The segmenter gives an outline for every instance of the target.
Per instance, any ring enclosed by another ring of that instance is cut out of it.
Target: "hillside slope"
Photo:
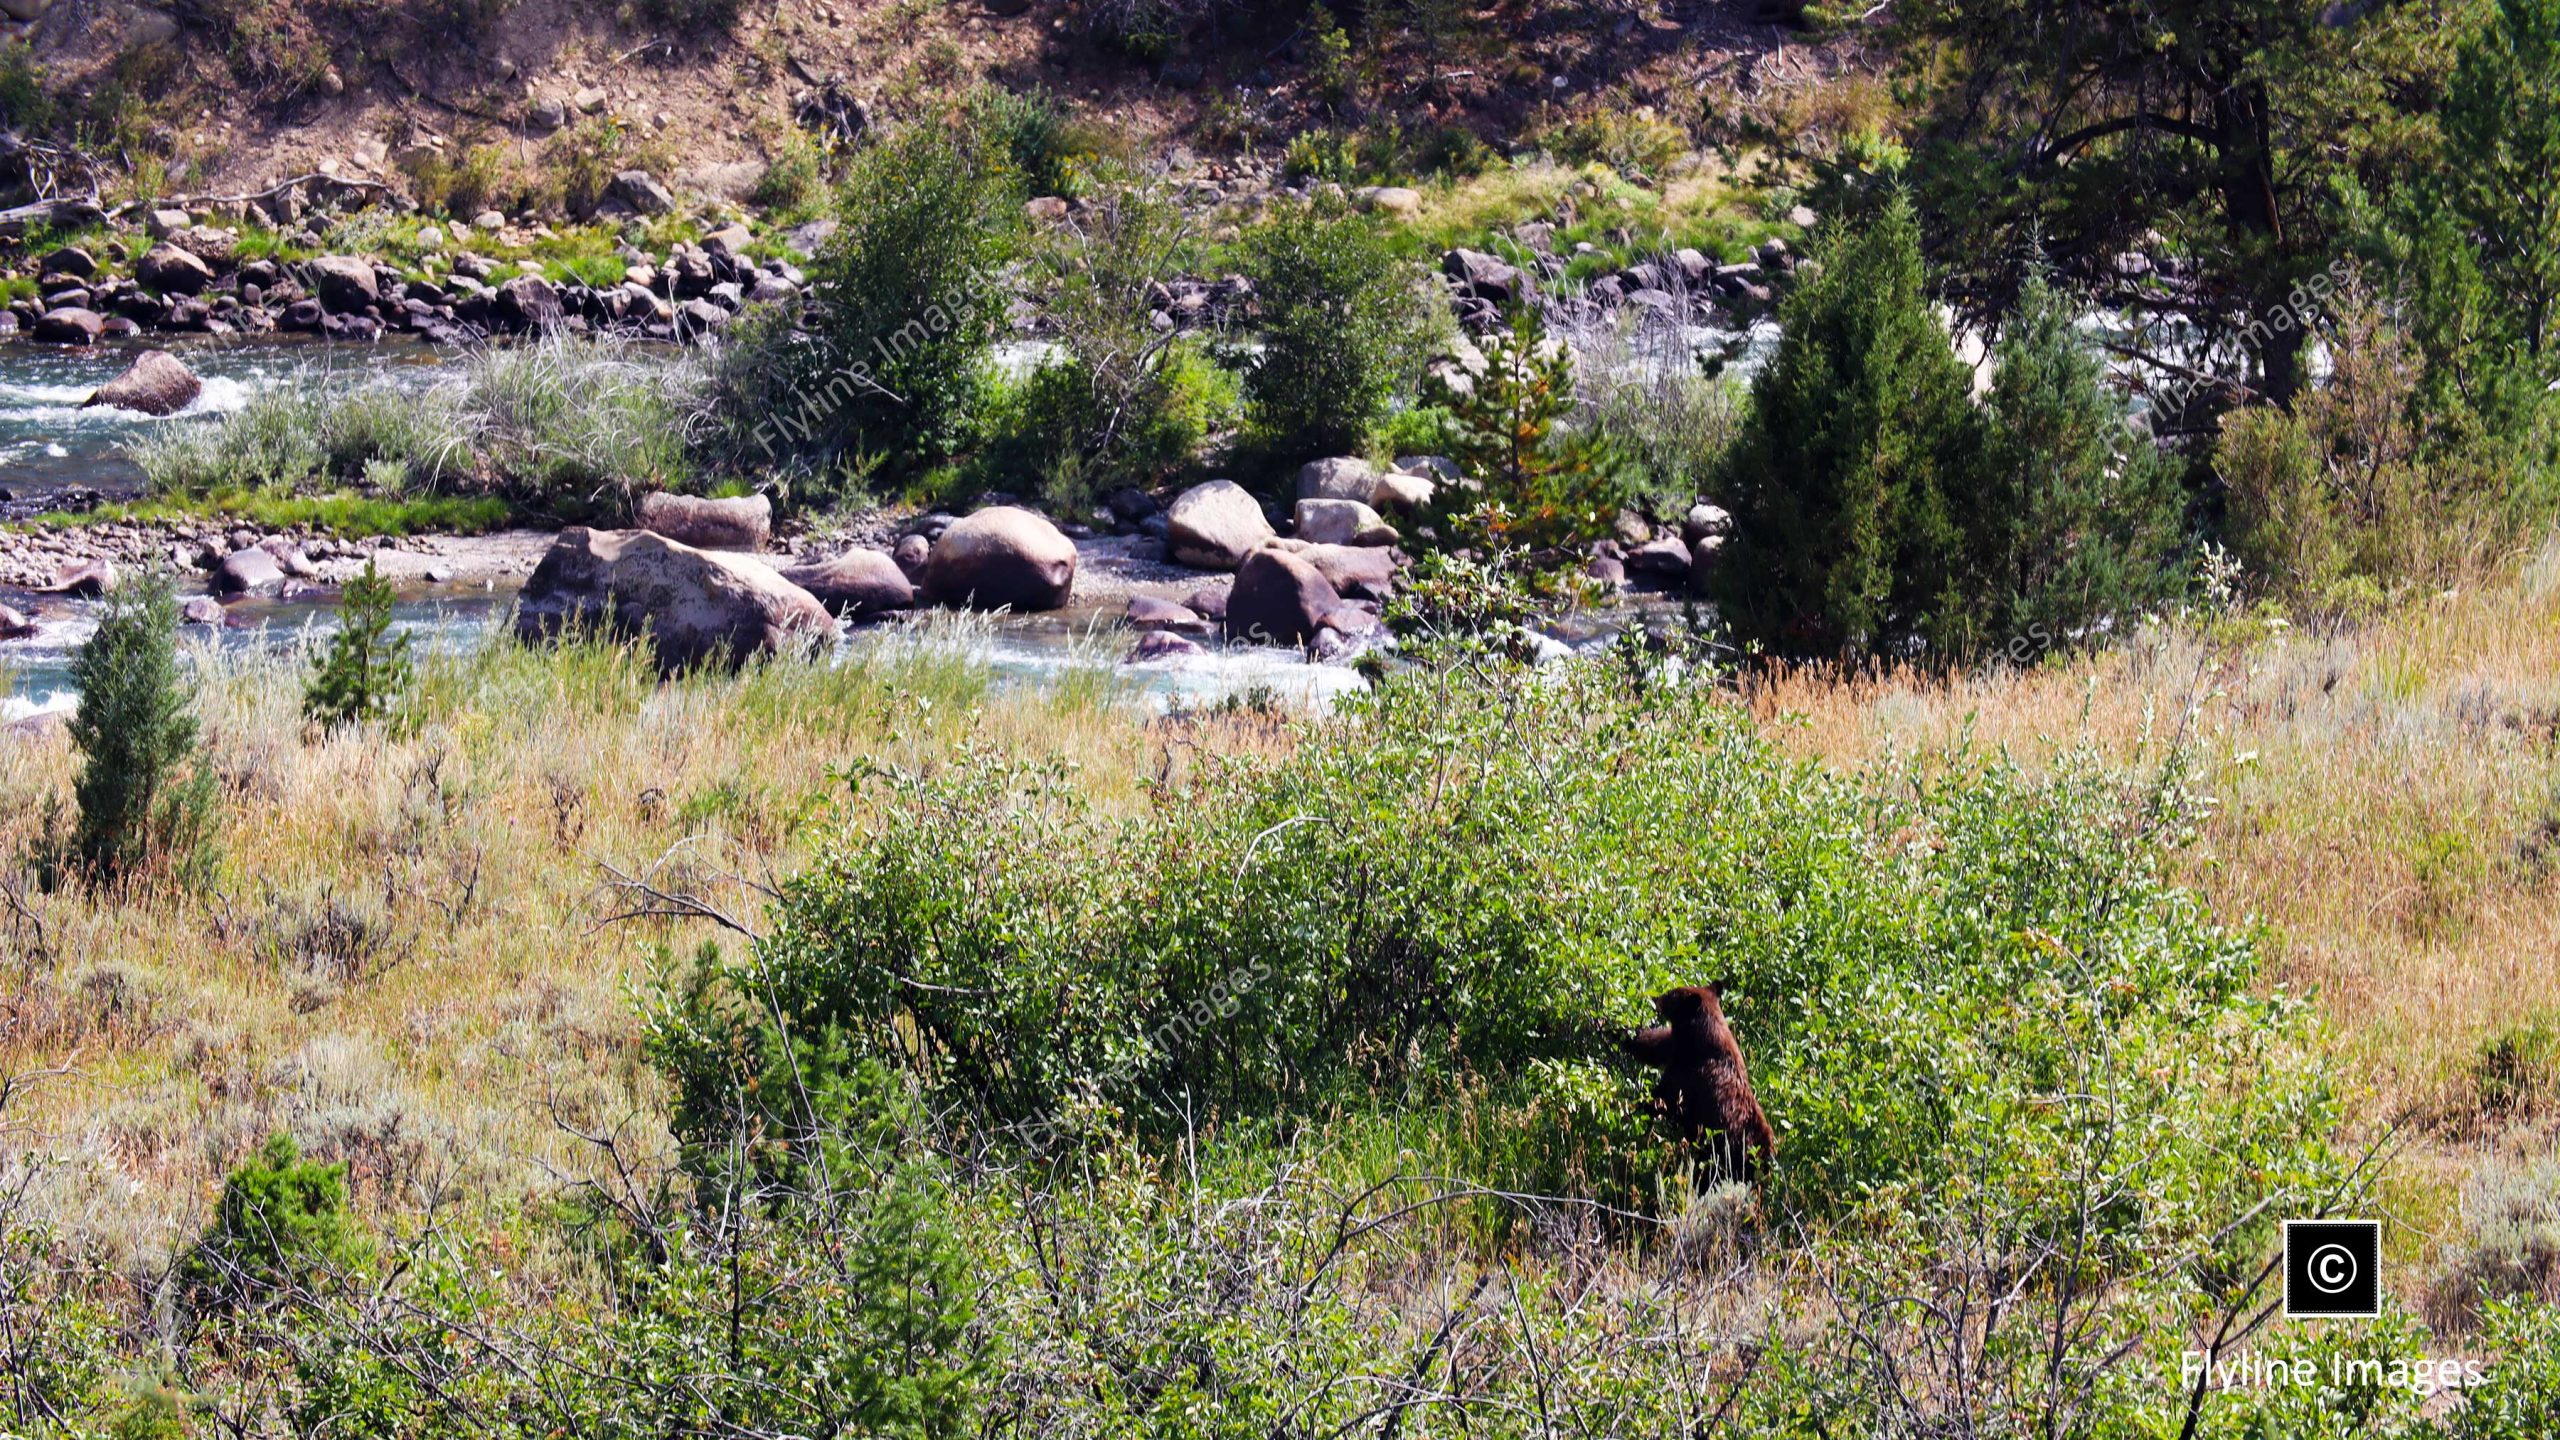
[[[316,170],[386,180],[413,192],[418,171],[464,160],[524,180],[567,164],[657,162],[699,196],[745,199],[766,163],[806,125],[824,131],[923,113],[981,83],[1044,91],[1138,142],[1220,151],[1278,143],[1313,126],[1454,127],[1503,149],[1577,111],[1653,109],[1707,142],[1732,138],[1737,119],[1788,106],[1861,65],[1853,45],[1766,20],[1759,0],[1387,5],[1345,19],[1339,48],[1325,38],[1330,16],[1298,6],[1239,6],[1173,30],[1130,35],[1114,29],[1108,3],[789,0],[685,24],[705,0],[166,0],[164,9],[123,0],[8,0],[36,18],[6,26],[27,44],[41,105],[0,101],[14,129],[44,129],[67,142],[56,185],[117,198],[246,192]]]

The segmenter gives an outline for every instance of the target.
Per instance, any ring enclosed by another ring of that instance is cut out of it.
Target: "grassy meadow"
[[[220,803],[217,880],[201,889],[8,886],[14,1000],[0,1055],[14,1136],[7,1307],[30,1361],[10,1399],[62,1396],[67,1433],[151,1418],[311,1433],[790,1433],[848,1413],[900,1432],[1255,1433],[1377,1426],[1420,1405],[1500,1434],[1582,1426],[1788,1435],[2047,1415],[2083,1434],[2174,1431],[2186,1396],[2168,1379],[2268,1241],[2260,1212],[2336,1203],[2387,1217],[2396,1302],[2381,1348],[2521,1363],[2542,1333],[2481,1301],[2548,1282],[2530,1242],[2498,1228],[2550,1146],[2555,1066],[2549,845],[2559,563],[2550,556],[2326,635],[2243,612],[2158,624],[2108,650],[1952,680],[1802,669],[1701,689],[1628,654],[1544,672],[1417,671],[1340,716],[1154,715],[1106,675],[1033,693],[936,642],[672,681],[608,645],[425,655],[399,721],[319,733],[301,715],[302,654],[193,657]],[[1641,1113],[1641,1082],[1606,1041],[1662,984],[1721,977],[1782,1154],[1759,1193],[1698,1183]],[[265,1300],[207,1307],[195,1281],[247,1158],[277,1133],[342,1174],[353,1241]],[[1953,1362],[1934,1320],[2017,1266],[2019,1324],[2073,1326],[2060,1384],[2024,1336]],[[67,746],[0,747],[0,845],[33,847],[73,778]],[[2361,1389],[2320,1401],[2299,1433],[2404,1433],[2452,1422],[2409,1391]],[[2203,1407],[2206,1435],[2306,1419],[2245,1393]],[[2254,1339],[2276,1355],[2367,1338],[2282,1324]],[[779,1052],[806,1118],[773,1110]],[[913,1392],[863,1388],[927,1356]]]

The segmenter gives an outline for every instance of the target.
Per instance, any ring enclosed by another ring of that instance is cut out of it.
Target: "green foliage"
[[[306,1161],[291,1136],[278,1132],[252,1157],[232,1169],[205,1233],[189,1251],[177,1270],[192,1309],[202,1314],[264,1306],[352,1268],[362,1260],[367,1248],[349,1213],[345,1165]]]
[[[1551,551],[1606,534],[1624,495],[1616,473],[1616,459],[1592,433],[1565,428],[1577,408],[1573,352],[1569,346],[1548,336],[1534,308],[1517,310],[1506,330],[1483,336],[1478,345],[1484,364],[1446,367],[1425,381],[1424,400],[1447,416],[1437,449],[1481,488],[1473,492],[1451,485],[1435,497],[1448,535]],[[1485,525],[1452,526],[1445,523],[1457,510],[1479,504],[1499,507],[1499,518]]]
[[[1327,203],[1288,205],[1242,239],[1243,268],[1255,286],[1261,351],[1242,359],[1247,414],[1261,441],[1284,463],[1328,454],[1359,454],[1399,386],[1416,367],[1421,341],[1417,266],[1393,245],[1374,221]]]
[[[2498,437],[2521,438],[2544,403],[2547,384],[2560,376],[2560,177],[2560,5],[2548,0],[2497,0],[2463,42],[2437,117],[2443,154],[2432,171],[2390,193],[2378,257],[2406,284],[2408,324],[2429,368],[2425,414],[2439,425],[2477,424]]]
[[[199,727],[176,655],[177,604],[167,577],[152,573],[118,588],[103,602],[95,631],[74,656],[70,673],[82,700],[70,723],[70,736],[82,763],[75,785],[76,820],[71,855],[90,876],[111,883],[152,869],[189,882],[209,868],[214,775],[199,743]]]
[[[1063,352],[999,395],[990,410],[987,443],[973,466],[989,485],[1019,493],[1030,475],[1051,502],[1073,509],[1122,484],[1149,485],[1186,466],[1231,405],[1220,402],[1232,385],[1172,328],[1152,323],[1159,296],[1193,267],[1198,250],[1188,221],[1176,200],[1156,187],[1133,183],[1105,191],[1076,217],[1041,234],[1032,252],[1027,289],[1040,299],[1048,329]]]
[[[345,586],[338,630],[305,688],[304,715],[315,724],[334,727],[393,715],[413,679],[410,636],[391,634],[395,591],[369,561],[363,573]]]
[[[295,384],[264,390],[240,411],[218,422],[172,421],[126,446],[157,496],[200,501],[228,495],[325,493],[353,486],[387,502],[456,496],[496,496],[520,514],[566,520],[619,514],[636,492],[686,486],[694,474],[684,431],[695,373],[615,342],[553,337],[474,353],[459,376],[425,390],[379,374],[347,379],[316,371]]]
[[[1621,461],[1638,505],[1658,515],[1675,516],[1712,491],[1718,471],[1748,412],[1748,389],[1730,376],[1705,372],[1687,351],[1685,335],[1674,353],[1667,337],[1649,353],[1632,354],[1615,366],[1583,360],[1583,380],[1590,429]]]
[[[1083,163],[1091,158],[1091,148],[1045,88],[1018,93],[987,85],[971,93],[964,108],[964,120],[987,154],[1002,163],[1023,197],[1068,196],[1081,193]]]
[[[1538,131],[1537,142],[1561,161],[1577,165],[1598,163],[1642,183],[1658,185],[1668,177],[1671,168],[1691,151],[1691,138],[1684,127],[1658,116],[1649,105],[1637,110],[1607,104],[1578,112]]]
[[[1834,238],[1818,278],[1797,288],[1785,302],[1781,347],[1755,383],[1751,414],[1729,457],[1722,488],[1740,538],[1717,570],[1725,615],[1742,637],[1777,651],[1805,654],[1892,650],[1920,637],[1940,644],[1963,637],[1958,562],[1964,541],[1954,506],[1982,445],[1982,426],[1969,401],[1970,379],[1931,307],[1915,216],[1898,198],[1868,227]]]
[[[825,155],[815,140],[807,132],[794,128],[777,141],[750,197],[754,204],[769,211],[769,219],[788,223],[815,212],[825,194]]]
[[[2349,284],[2332,303],[2338,318],[2326,336],[2332,372],[2287,413],[2260,406],[2226,415],[2213,463],[2224,488],[2231,550],[2277,599],[2337,612],[2364,607],[2412,584],[2440,583],[2544,524],[2552,507],[2531,467],[2505,446],[2432,434],[2423,421],[2430,381],[2422,353],[2359,284]]]
[[[505,149],[499,144],[469,144],[450,157],[441,150],[430,150],[402,161],[420,208],[431,213],[466,219],[489,207],[498,195],[504,169]]]
[[[2395,102],[2436,85],[2435,39],[2443,24],[2433,7],[2392,2],[2342,11],[2323,0],[2175,0],[2133,7],[2106,0],[1921,0],[1893,7],[1892,24],[1923,117],[1907,176],[1929,218],[1932,251],[1950,266],[1948,294],[1976,322],[1991,322],[2013,309],[2027,255],[2043,253],[2065,278],[2094,288],[2114,281],[2114,258],[2130,248],[2170,249],[2193,267],[2183,284],[2146,293],[2145,308],[2178,317],[2223,342],[2212,364],[2282,405],[2311,381],[2307,341],[2319,304],[2304,289],[2330,262],[2349,228],[2336,196],[2359,179],[2377,185],[2421,158]]]
[[[2110,619],[2128,619],[2164,600],[2179,581],[2183,501],[2172,462],[2127,423],[2122,403],[2105,391],[2102,361],[2075,326],[2075,307],[2066,296],[2037,281],[2030,283],[1993,354],[1995,377],[1987,401],[1981,479],[1956,498],[1972,556],[1968,599],[1939,631],[1951,647],[1969,654],[2025,642],[2047,649]]]
[[[903,473],[951,455],[970,440],[988,380],[988,355],[1005,311],[998,271],[1013,250],[1003,166],[984,147],[930,126],[914,126],[857,155],[835,197],[840,228],[811,266],[816,306],[810,334],[783,325],[748,333],[731,364],[730,396],[752,395],[753,406],[723,405],[742,455],[750,448],[824,468],[857,455],[890,455]]]
[[[1972,1166],[1991,1184],[2045,1177],[2085,1112],[2051,1106],[2098,1046],[2117,1058],[2122,1114],[2152,1117],[2121,1159],[2165,1197],[2121,1223],[2171,1227],[2190,1245],[2248,1206],[2233,1197],[2308,1162],[2326,1100],[2291,1003],[2254,997],[2255,956],[2162,880],[2154,837],[2183,824],[2179,790],[2164,782],[2128,824],[2122,785],[2077,771],[2044,783],[1968,759],[1849,786],[1790,761],[1705,690],[1663,687],[1613,662],[1479,683],[1447,676],[1398,679],[1268,768],[1207,769],[1124,822],[1095,815],[1061,775],[974,752],[932,775],[880,770],[860,776],[860,819],[829,835],[751,957],[658,1005],[652,1045],[676,1077],[688,1143],[706,1151],[774,1130],[780,1036],[845,1034],[855,1054],[897,1059],[935,1104],[1041,1141],[1120,1117],[1141,1134],[1180,1128],[1185,1113],[1243,1117],[1370,1109],[1481,1082],[1497,1104],[1592,1118],[1597,1129],[1550,1135],[1503,1184],[1559,1185],[1649,1204],[1650,1178],[1597,1118],[1641,1109],[1639,1080],[1609,1057],[1605,1026],[1638,1018],[1659,988],[1721,976],[1762,1097],[1782,1133],[1782,1203],[1824,1213],[1864,1195],[1925,1193]],[[2295,1158],[2235,1168],[2227,1155]],[[2236,1091],[2198,1088],[2245,1071]]]
[[[2560,1303],[2498,1303],[2489,1307],[2483,1338],[2486,1348],[2499,1358],[2488,1369],[2488,1383],[2467,1393],[2465,1402],[2442,1427],[2447,1440],[2525,1440],[2530,1437],[2560,1433]]]
[[[1323,4],[1310,7],[1303,28],[1307,50],[1305,64],[1312,92],[1328,106],[1341,107],[1352,100],[1359,86],[1359,77],[1353,58],[1351,38]]]
[[[59,108],[33,56],[32,48],[24,39],[0,43],[0,125],[37,135],[50,129]]]

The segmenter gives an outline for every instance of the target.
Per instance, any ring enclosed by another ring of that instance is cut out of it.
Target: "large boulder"
[[[281,561],[271,550],[254,546],[232,552],[217,564],[209,580],[210,588],[218,595],[240,595],[280,587],[286,577]]]
[[[675,195],[646,170],[633,169],[619,172],[613,177],[610,193],[641,215],[660,216],[672,213],[677,207]]]
[[[1233,571],[1245,558],[1271,540],[1275,534],[1254,497],[1235,483],[1221,478],[1190,488],[1177,497],[1168,511],[1167,550],[1176,563],[1200,569]]]
[[[1312,641],[1328,615],[1342,603],[1339,594],[1316,567],[1302,556],[1274,546],[1253,553],[1240,568],[1230,597],[1226,622],[1230,637],[1255,643],[1300,646]]]
[[[1130,598],[1123,623],[1136,630],[1166,630],[1205,635],[1211,627],[1208,620],[1187,607],[1159,597],[1141,595]]]
[[[512,328],[537,331],[549,330],[562,324],[565,311],[557,290],[541,276],[527,274],[518,276],[497,287],[493,303],[496,317]]]
[[[112,562],[103,558],[92,558],[73,562],[57,571],[50,586],[42,587],[45,592],[66,595],[75,598],[100,598],[115,591],[121,583],[121,576]]]
[[[361,258],[348,256],[322,256],[310,261],[314,292],[326,311],[334,313],[350,313],[363,310],[379,301],[378,282],[372,262]]]
[[[1626,547],[1624,563],[1628,573],[1656,576],[1667,581],[1685,582],[1689,578],[1693,562],[1691,546],[1675,534],[1665,534],[1638,545]]]
[[[1683,521],[1683,537],[1693,544],[1704,538],[1730,536],[1733,530],[1732,516],[1726,510],[1711,503],[1701,501],[1691,507]]]
[[[1301,468],[1296,482],[1296,499],[1318,499],[1351,500],[1366,505],[1374,502],[1379,474],[1364,460],[1353,458],[1334,458],[1311,462]]]
[[[84,345],[93,343],[101,337],[106,327],[106,318],[93,310],[80,306],[62,306],[49,311],[35,320],[30,332],[32,338],[38,341],[61,344]]]
[[[1486,253],[1460,248],[1445,252],[1442,263],[1443,271],[1456,286],[1473,297],[1505,304],[1518,299],[1529,289],[1524,273],[1512,265]]]
[[[809,592],[839,616],[858,617],[913,607],[915,597],[913,584],[892,556],[883,551],[855,548],[829,559],[796,565],[782,571],[783,578]]]
[[[639,527],[698,549],[760,551],[770,539],[773,509],[769,498],[761,495],[715,499],[658,492],[643,496],[635,513]]]
[[[161,294],[191,296],[200,294],[214,283],[215,275],[212,267],[194,253],[172,244],[162,243],[151,248],[136,265],[135,277],[146,287]]]
[[[36,627],[33,621],[23,613],[7,606],[0,604],[0,640],[11,640],[24,638],[34,633]]]
[[[1402,537],[1367,504],[1349,500],[1308,499],[1297,502],[1294,526],[1299,537],[1315,544],[1359,546],[1394,546]]]
[[[940,605],[1032,611],[1056,609],[1065,604],[1071,592],[1077,566],[1076,546],[1046,519],[1030,511],[1010,506],[993,506],[966,517],[946,529],[929,552],[922,585],[927,600]]]
[[[1428,513],[1436,493],[1436,483],[1427,476],[1400,471],[1380,475],[1370,504],[1379,511],[1396,511],[1418,516]]]
[[[622,637],[648,636],[663,672],[714,664],[735,666],[752,657],[833,640],[835,622],[818,600],[756,559],[696,549],[645,530],[601,531],[576,526],[561,533],[527,582],[518,601],[517,634],[528,643],[552,638],[569,628],[597,629]]]
[[[1283,540],[1275,544],[1310,564],[1341,594],[1383,600],[1393,594],[1398,576],[1400,552],[1382,547],[1315,544],[1299,540]]]
[[[157,349],[144,352],[120,375],[99,388],[84,403],[84,407],[108,406],[160,417],[171,415],[193,403],[203,391],[200,380],[171,353]]]

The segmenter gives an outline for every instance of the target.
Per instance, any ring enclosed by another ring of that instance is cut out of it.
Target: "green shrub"
[[[714,410],[725,415],[732,450],[827,468],[865,454],[894,456],[901,472],[912,472],[960,450],[971,437],[987,384],[989,353],[1005,311],[999,272],[1013,248],[1001,167],[978,147],[932,126],[915,126],[892,136],[855,158],[834,200],[841,227],[811,265],[815,305],[809,333],[778,323],[745,331],[725,365],[728,392]],[[752,410],[727,401],[743,394],[760,403]]]
[[[1723,613],[1741,638],[1787,654],[1894,653],[1915,641],[1961,635],[1961,535],[1953,506],[1983,445],[1981,423],[1969,400],[1970,378],[1930,304],[1916,221],[1907,201],[1897,197],[1873,225],[1836,238],[1816,279],[1795,289],[1783,306],[1784,335],[1774,359],[1755,381],[1751,413],[1725,467],[1721,488],[1738,533],[1716,573]]]
[[[753,203],[772,212],[771,220],[793,220],[814,212],[825,195],[824,155],[816,141],[805,132],[796,128],[787,132],[774,146],[750,198]]]
[[[2520,1440],[2560,1433],[2560,1303],[2507,1302],[2490,1306],[2483,1336],[2484,1347],[2498,1358],[2487,1367],[2487,1383],[2468,1392],[2465,1401],[2442,1426],[2447,1440]]]
[[[230,1173],[206,1231],[178,1268],[191,1308],[200,1314],[255,1307],[312,1287],[316,1281],[358,1264],[366,1251],[349,1213],[345,1165],[305,1161],[291,1136],[279,1133]]]
[[[844,1032],[858,1054],[898,1059],[935,1105],[1040,1140],[1117,1116],[1141,1134],[1180,1128],[1183,1115],[1292,1116],[1421,1104],[1480,1083],[1499,1105],[1595,1121],[1522,1154],[1541,1171],[1487,1179],[1650,1204],[1653,1173],[1602,1119],[1642,1110],[1641,1080],[1614,1060],[1606,1028],[1644,1017],[1648,996],[1671,984],[1720,979],[1781,1144],[1774,1202],[1820,1215],[1870,1196],[1922,1194],[1968,1169],[1992,1184],[2041,1176],[2092,1117],[2047,1098],[2090,1083],[2088,1057],[2109,1054],[2111,1101],[2144,1120],[2121,1158],[2161,1200],[2105,1223],[2173,1229],[2192,1246],[2321,1157],[2330,1105],[2295,1002],[2254,995],[2255,954],[2164,880],[2155,836],[2183,824],[2168,780],[2129,824],[2123,782],[2079,767],[2037,782],[2005,766],[1949,756],[1852,785],[1786,759],[1737,711],[1697,689],[1636,683],[1614,662],[1480,681],[1428,675],[1393,681],[1271,765],[1207,769],[1126,821],[1096,816],[1060,777],[976,752],[931,775],[876,771],[863,777],[861,820],[827,836],[753,955],[690,993],[661,999],[652,1029],[699,1145],[784,1124],[764,1096],[775,1035]]]
[[[0,125],[30,134],[42,134],[52,126],[58,107],[34,58],[32,48],[24,39],[0,43]]]
[[[1284,206],[1272,219],[1248,232],[1241,240],[1245,272],[1255,285],[1261,351],[1241,360],[1248,416],[1263,443],[1284,463],[1323,455],[1360,453],[1398,388],[1417,368],[1422,331],[1418,270],[1370,219],[1321,202]]]
[[[345,586],[338,630],[306,686],[303,706],[305,717],[316,724],[334,727],[392,715],[412,680],[411,636],[391,634],[395,593],[369,560],[363,573]]]
[[[1621,459],[1633,501],[1642,509],[1666,517],[1684,514],[1688,506],[1713,492],[1715,477],[1748,412],[1748,390],[1734,378],[1703,372],[1682,338],[1676,349],[1667,343],[1633,347],[1613,346],[1602,354],[1582,358],[1585,422],[1594,435]]]
[[[1019,493],[1032,475],[1051,501],[1073,509],[1118,486],[1152,484],[1189,464],[1213,427],[1223,423],[1222,392],[1232,388],[1174,328],[1157,329],[1152,316],[1162,287],[1187,273],[1196,257],[1195,240],[1180,206],[1159,189],[1132,184],[1100,195],[1077,219],[1042,236],[1032,256],[1027,288],[1037,298],[1062,354],[999,394],[990,411],[986,444],[975,467],[989,485]]]
[[[167,577],[154,573],[119,587],[103,602],[96,629],[74,656],[70,674],[82,700],[70,723],[70,737],[82,763],[75,785],[76,821],[70,849],[79,866],[100,882],[115,882],[155,868],[183,881],[200,877],[209,866],[215,777],[199,742],[199,727],[176,655],[177,604]]]
[[[964,108],[964,118],[979,145],[991,157],[1001,161],[1024,197],[1073,195],[1081,192],[1081,163],[1091,158],[1092,149],[1044,88],[1018,93],[987,85],[971,93]]]
[[[411,180],[419,206],[427,212],[466,219],[488,208],[498,194],[504,170],[505,150],[497,144],[475,144],[463,146],[456,156],[432,150],[404,161],[403,168]]]

